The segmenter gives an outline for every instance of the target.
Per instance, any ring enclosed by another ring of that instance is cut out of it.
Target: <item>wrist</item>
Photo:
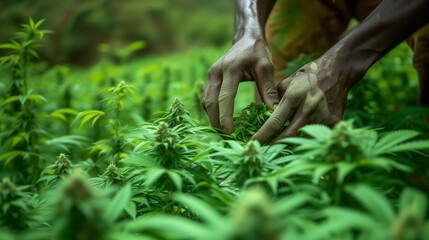
[[[247,38],[263,40],[265,41],[265,35],[263,31],[260,28],[256,27],[250,27],[248,28],[243,28],[237,29],[233,37],[233,44],[243,38]]]
[[[275,3],[275,0],[236,0],[235,25],[235,33],[233,39],[234,44],[245,35],[251,35],[256,38],[265,39],[265,25],[269,15]]]

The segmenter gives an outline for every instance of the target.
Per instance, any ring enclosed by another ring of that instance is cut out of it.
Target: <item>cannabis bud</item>
[[[63,153],[60,153],[55,163],[55,174],[58,175],[62,175],[69,172],[70,169],[72,165],[71,161],[69,160],[67,155]]]
[[[111,163],[106,169],[102,176],[103,177],[108,178],[106,179],[110,181],[113,183],[119,183],[119,184],[123,182],[124,177],[120,170],[115,164]]]

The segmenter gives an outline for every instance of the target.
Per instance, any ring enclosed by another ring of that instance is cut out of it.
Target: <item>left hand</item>
[[[348,71],[341,67],[333,67],[333,57],[322,57],[312,62],[305,65],[291,76],[280,83],[277,88],[280,96],[283,96],[279,104],[270,117],[258,131],[251,138],[256,139],[263,143],[269,142],[279,131],[287,120],[291,120],[289,126],[275,138],[273,142],[285,137],[296,136],[300,128],[307,124],[322,124],[331,125],[341,120],[346,106],[348,92],[353,84],[348,84],[357,82],[364,75],[352,71]]]

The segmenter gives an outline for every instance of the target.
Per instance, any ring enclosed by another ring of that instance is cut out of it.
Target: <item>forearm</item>
[[[269,15],[275,3],[275,0],[236,0],[235,25],[235,32],[233,40],[234,43],[240,39],[244,34],[250,34],[256,37],[265,38],[265,25]]]
[[[354,70],[365,72],[379,59],[394,47],[424,25],[429,22],[429,0],[383,0],[380,4],[361,24],[337,44],[337,47],[344,56],[343,60],[347,62]],[[353,85],[357,82],[350,82]]]

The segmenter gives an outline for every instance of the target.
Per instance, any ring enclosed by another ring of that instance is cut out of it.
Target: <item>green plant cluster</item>
[[[230,137],[237,140],[244,141],[248,141],[252,135],[254,135],[257,131],[271,115],[272,111],[267,109],[265,103],[257,104],[253,102],[246,106],[242,111],[237,117],[234,117],[234,125],[235,129],[233,133],[232,133]]]
[[[200,87],[185,78],[199,79],[198,69],[206,65],[207,56],[190,53],[192,60],[198,55],[201,63],[184,74],[170,62],[159,64],[154,59],[141,67],[142,62],[117,65],[107,61],[85,72],[61,66],[44,71],[34,60],[35,43],[40,41],[44,31],[39,29],[43,22],[31,20],[10,44],[0,45],[11,53],[3,58],[0,71],[6,73],[1,86],[0,137],[0,239],[223,239],[375,239],[429,239],[429,187],[429,144],[425,109],[409,108],[399,104],[404,96],[399,93],[398,99],[383,99],[377,90],[386,88],[384,76],[390,76],[392,91],[404,90],[398,82],[413,76],[406,70],[399,77],[384,69],[393,62],[381,62],[350,95],[347,119],[330,128],[322,125],[308,125],[301,129],[303,136],[283,139],[274,145],[264,145],[248,139],[270,115],[264,105],[250,104],[236,119],[235,139],[224,140],[214,129],[207,126],[199,107]],[[183,85],[196,87],[181,98],[175,97]],[[21,37],[31,32],[34,39],[29,43]],[[245,107],[248,101],[239,98],[238,106]],[[369,80],[377,77],[381,79],[375,86]],[[187,65],[176,56],[174,63]],[[402,58],[393,55],[398,66]],[[400,48],[396,54],[407,52]]]
[[[151,1],[129,0],[125,2],[106,0],[87,1],[83,0],[64,0],[60,1],[52,0],[39,1],[25,0],[20,1],[2,0],[0,4],[2,11],[0,18],[0,24],[3,28],[0,32],[0,42],[8,41],[10,35],[18,29],[18,24],[25,21],[28,17],[41,18],[46,18],[45,26],[57,33],[47,37],[46,41],[51,47],[41,50],[41,54],[51,63],[70,63],[88,66],[96,62],[103,57],[108,57],[120,62],[129,58],[129,52],[143,48],[137,54],[163,54],[173,51],[181,51],[198,46],[222,46],[230,41],[230,36],[233,32],[233,11],[234,3],[230,1],[192,0],[163,0]],[[128,44],[131,40],[134,44]],[[208,22],[207,19],[214,19]]]

